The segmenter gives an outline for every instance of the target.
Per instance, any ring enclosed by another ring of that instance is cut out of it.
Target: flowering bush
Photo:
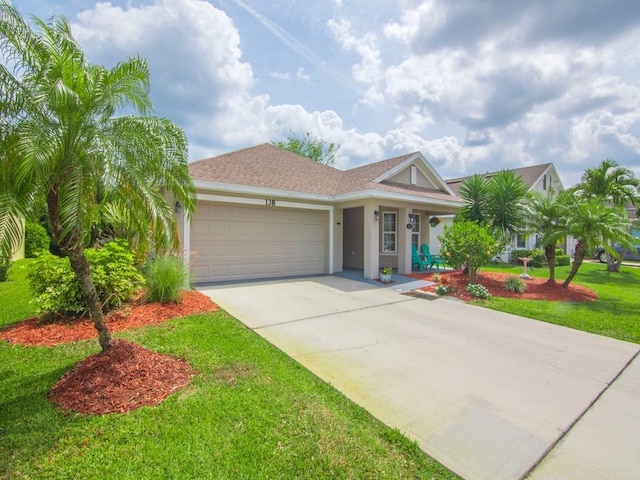
[[[468,221],[456,221],[452,226],[445,226],[443,235],[438,237],[441,242],[442,248],[445,252],[445,258],[448,264],[454,266],[465,265],[467,269],[470,284],[475,284],[477,280],[477,273],[482,266],[488,264],[493,256],[496,254],[496,241],[487,228],[474,222]]]
[[[449,294],[451,290],[449,289],[451,288],[446,285],[439,284],[436,288],[435,293],[442,296]]]
[[[477,284],[470,284],[466,287],[466,291],[470,293],[474,298],[487,299],[491,298],[491,294],[488,291],[483,285]]]

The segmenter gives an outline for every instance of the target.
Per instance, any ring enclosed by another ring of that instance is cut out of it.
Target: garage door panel
[[[200,202],[192,219],[191,236],[191,247],[196,253],[192,258],[192,274],[195,282],[257,278],[324,273],[327,267],[328,215],[326,211],[284,209],[226,205]]]

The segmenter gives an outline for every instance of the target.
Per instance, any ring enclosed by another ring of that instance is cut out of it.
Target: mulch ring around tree
[[[185,360],[157,353],[123,340],[115,339],[108,350],[92,355],[81,361],[52,387],[48,394],[48,399],[62,410],[71,410],[84,414],[125,413],[142,406],[157,405],[169,395],[187,386],[196,373]],[[206,296],[196,291],[182,291],[180,303],[144,303],[143,295],[106,315],[105,320],[112,333],[123,330],[161,323],[169,319],[216,310],[218,306]],[[97,339],[97,333],[91,321],[86,319],[76,319],[65,322],[43,323],[33,318],[11,326],[0,331],[0,339],[10,343],[31,346],[52,346],[87,339]]]
[[[85,414],[125,413],[143,406],[157,405],[169,395],[189,384],[195,372],[186,361],[166,355],[159,354],[132,343],[117,339],[113,341],[111,346],[107,351],[92,355],[80,362],[60,379],[49,391],[48,399],[63,410],[71,410]]]
[[[526,287],[524,293],[510,292],[504,288],[505,281],[509,278],[517,275],[495,272],[488,272],[480,271],[477,282],[485,287],[492,296],[518,299],[575,302],[594,301],[598,299],[598,295],[592,290],[586,287],[572,283],[567,288],[563,288],[561,282],[549,282],[547,278],[532,277],[528,279],[523,279]],[[454,287],[455,291],[447,295],[466,301],[474,300],[466,290],[468,283],[468,276],[461,271],[448,271],[440,274],[441,283]],[[406,276],[433,282],[433,273],[415,273]],[[419,290],[431,293],[435,293],[437,285],[428,286]]]
[[[217,310],[218,306],[207,296],[197,291],[190,291],[186,290],[181,292],[181,302],[161,304],[156,302],[145,304],[143,294],[104,316],[111,333],[133,328],[138,328],[163,322],[169,319]],[[35,318],[31,318],[12,325],[0,331],[0,340],[5,340],[12,344],[17,344],[27,346],[54,346],[64,343],[97,338],[97,332],[91,320],[87,318],[59,321],[48,323],[42,322]]]

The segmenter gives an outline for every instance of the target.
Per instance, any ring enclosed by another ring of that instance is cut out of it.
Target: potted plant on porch
[[[392,267],[383,267],[380,271],[380,281],[384,283],[387,283],[391,281],[392,271]]]

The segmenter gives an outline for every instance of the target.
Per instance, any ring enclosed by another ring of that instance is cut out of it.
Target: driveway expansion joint
[[[604,388],[599,393],[575,419],[571,423],[566,429],[562,430],[558,438],[548,446],[548,447],[523,475],[518,480],[524,480],[535,471],[535,470],[544,460],[581,420],[596,404],[601,398],[613,385],[636,359],[640,356],[640,349],[638,349],[624,365],[621,369],[613,378],[610,382],[606,383]]]
[[[380,307],[388,306],[407,302],[416,301],[414,297],[385,303],[373,305],[358,307],[358,308],[342,310],[328,313],[290,320],[253,327],[252,330],[257,331],[266,328],[311,320],[338,315],[345,313],[350,313],[372,309]]]

